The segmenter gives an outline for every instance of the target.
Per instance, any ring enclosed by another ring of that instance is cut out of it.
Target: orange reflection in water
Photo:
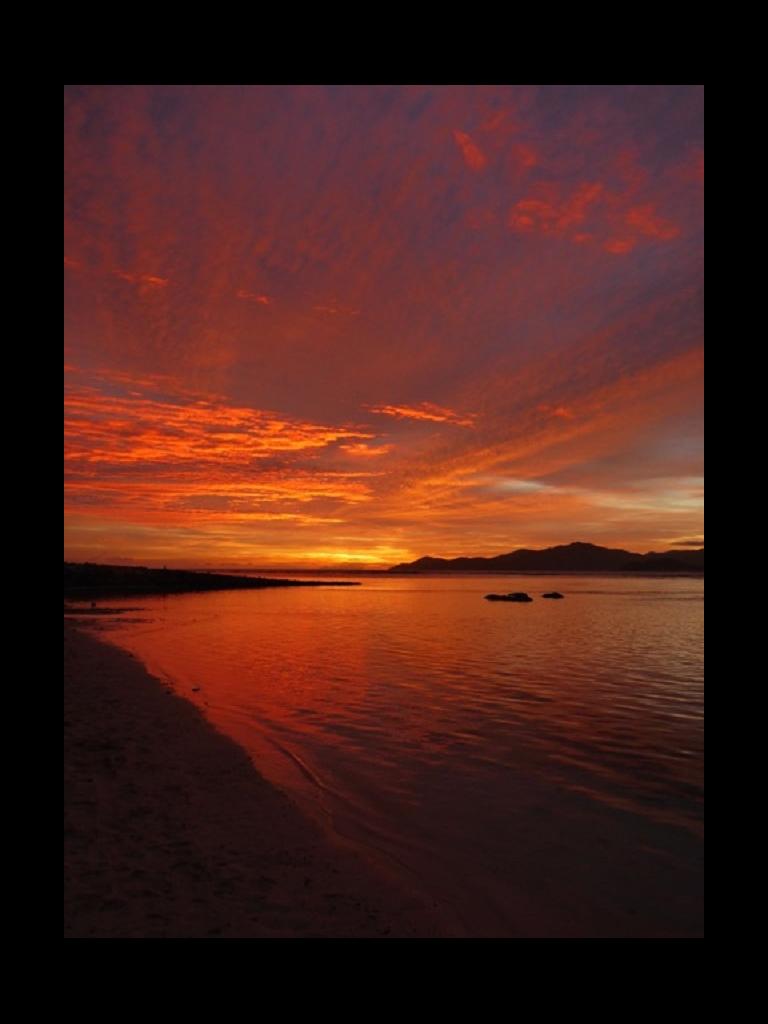
[[[259,768],[332,829],[408,869],[431,892],[454,904],[470,935],[695,935],[700,926],[701,736],[701,581],[586,577],[422,578],[366,578],[362,587],[186,595],[142,601],[147,622],[117,624],[110,634],[202,707],[211,720],[250,750]],[[529,606],[483,602],[484,592],[526,589],[535,599]],[[540,594],[553,588],[566,594],[565,602],[542,601]]]

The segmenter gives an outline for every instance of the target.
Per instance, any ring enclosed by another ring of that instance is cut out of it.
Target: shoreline
[[[439,920],[439,908],[428,908],[420,895],[405,890],[354,851],[334,842],[287,797],[259,774],[245,751],[214,728],[190,702],[174,694],[132,655],[65,622],[65,938],[436,938],[451,934]]]
[[[243,576],[187,570],[154,569],[141,566],[122,566],[64,562],[64,601],[85,601],[92,599],[126,596],[168,595],[181,593],[290,587],[342,586],[359,586],[359,582],[331,580],[315,581]]]

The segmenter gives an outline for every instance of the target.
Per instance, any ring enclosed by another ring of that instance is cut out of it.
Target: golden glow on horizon
[[[455,445],[455,435],[435,435],[423,456],[410,450],[407,434],[380,449],[396,464],[383,470],[352,468],[352,463],[377,451],[374,429],[323,426],[227,405],[222,398],[187,392],[173,380],[104,374],[84,380],[78,372],[67,397],[67,466],[68,556],[73,560],[109,560],[110,555],[168,562],[174,551],[187,565],[213,559],[219,564],[310,565],[356,564],[379,567],[427,554],[488,556],[511,550],[510,532],[530,536],[530,522],[563,522],[568,534],[559,531],[525,540],[521,546],[542,547],[576,538],[638,550],[637,524],[667,525],[666,534],[683,535],[687,523],[698,524],[702,499],[700,479],[656,480],[650,489],[629,481],[620,487],[584,482],[546,483],[529,475],[552,475],[600,458],[625,436],[630,437],[700,374],[700,353],[695,351],[570,402],[567,417],[563,407],[540,402],[522,430],[498,440],[477,417],[471,443]],[[327,544],[354,524],[359,537],[355,544]],[[82,531],[89,519],[101,522],[99,544]],[[598,535],[583,526],[576,532],[568,524],[596,521],[603,523]],[[147,531],[169,538],[156,553]],[[638,544],[644,551],[663,542],[652,535]],[[447,419],[429,423],[449,432],[454,424]],[[180,549],[184,529],[189,533],[189,553]],[[407,538],[407,544],[386,543],[393,534]],[[349,437],[367,438],[365,442],[346,443]],[[273,465],[288,454],[291,464]]]
[[[301,556],[301,561],[320,566],[327,564],[360,564],[365,566],[380,567],[386,567],[396,562],[407,560],[411,556],[407,549],[390,547],[385,545],[379,545],[366,550],[345,550],[321,549],[304,552]]]

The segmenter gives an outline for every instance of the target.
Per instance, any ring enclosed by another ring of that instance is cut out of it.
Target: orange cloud
[[[456,142],[462,153],[464,160],[468,167],[474,171],[479,172],[486,166],[487,160],[484,154],[474,142],[468,134],[454,129],[454,137]]]
[[[160,463],[177,465],[215,461],[219,465],[249,466],[254,459],[263,459],[279,453],[321,449],[336,441],[348,438],[370,438],[374,434],[354,429],[329,427],[312,423],[287,420],[272,413],[220,404],[216,399],[200,400],[193,403],[147,397],[140,389],[123,396],[108,395],[92,387],[71,388],[65,398],[65,422],[68,440],[66,458],[79,464]]]
[[[309,458],[341,440],[359,441],[376,436],[368,431],[295,420],[269,412],[232,405],[217,395],[203,395],[161,376],[133,377],[122,372],[88,376],[71,370],[74,380],[65,394],[66,464],[66,502],[68,511],[136,523],[176,524],[211,523],[243,524],[253,521],[289,521],[301,524],[341,522],[336,509],[371,500],[370,473],[314,469],[294,463],[297,457]]]
[[[700,387],[703,359],[701,348],[694,348],[670,359],[619,377],[599,387],[584,387],[581,393],[573,396],[568,407],[553,407],[548,403],[538,403],[536,412],[546,411],[550,414],[543,418],[522,410],[517,428],[512,430],[505,421],[500,438],[486,437],[483,442],[444,455],[435,454],[407,484],[408,495],[402,506],[413,511],[421,499],[444,501],[468,512],[477,499],[473,489],[477,478],[486,472],[502,470],[517,479],[541,479],[570,467],[579,467],[623,448],[631,438],[640,436],[679,405],[682,396],[694,392]],[[558,380],[558,366],[545,362],[541,381],[532,376],[517,385],[531,388],[550,386]],[[589,488],[585,488],[579,499],[590,505]],[[560,501],[558,495],[548,494],[548,501]],[[481,519],[484,511],[478,504],[477,515]],[[501,394],[512,390],[507,382]]]
[[[388,444],[376,446],[372,446],[364,443],[357,443],[353,444],[344,444],[340,445],[340,449],[351,455],[367,457],[386,455],[394,449],[394,445]]]
[[[452,410],[438,406],[428,402],[424,402],[417,406],[396,406],[392,405],[374,406],[366,406],[371,412],[394,417],[426,421],[445,422],[470,427],[474,426],[475,414],[459,414]]]
[[[157,479],[140,478],[142,464],[138,463],[116,480],[104,475],[97,483],[93,477],[67,480],[66,495],[71,508],[76,511],[94,510],[107,517],[125,518],[126,512],[131,511],[130,521],[151,521],[183,524],[188,518],[210,521],[242,522],[252,519],[299,519],[306,522],[329,521],[327,515],[301,510],[301,506],[317,504],[320,500],[344,504],[371,501],[371,492],[368,483],[357,478],[366,474],[339,474],[293,470],[289,475],[276,471],[259,473],[254,480],[244,480],[231,473],[211,472],[208,466],[194,467],[184,473],[172,468],[160,472]]]

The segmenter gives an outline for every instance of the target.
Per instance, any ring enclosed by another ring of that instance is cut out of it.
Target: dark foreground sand
[[[258,775],[244,751],[206,722],[191,704],[175,696],[127,653],[65,625],[65,938],[155,938],[436,937],[445,934],[419,898],[402,890],[351,851],[337,847],[298,811],[287,798]]]

